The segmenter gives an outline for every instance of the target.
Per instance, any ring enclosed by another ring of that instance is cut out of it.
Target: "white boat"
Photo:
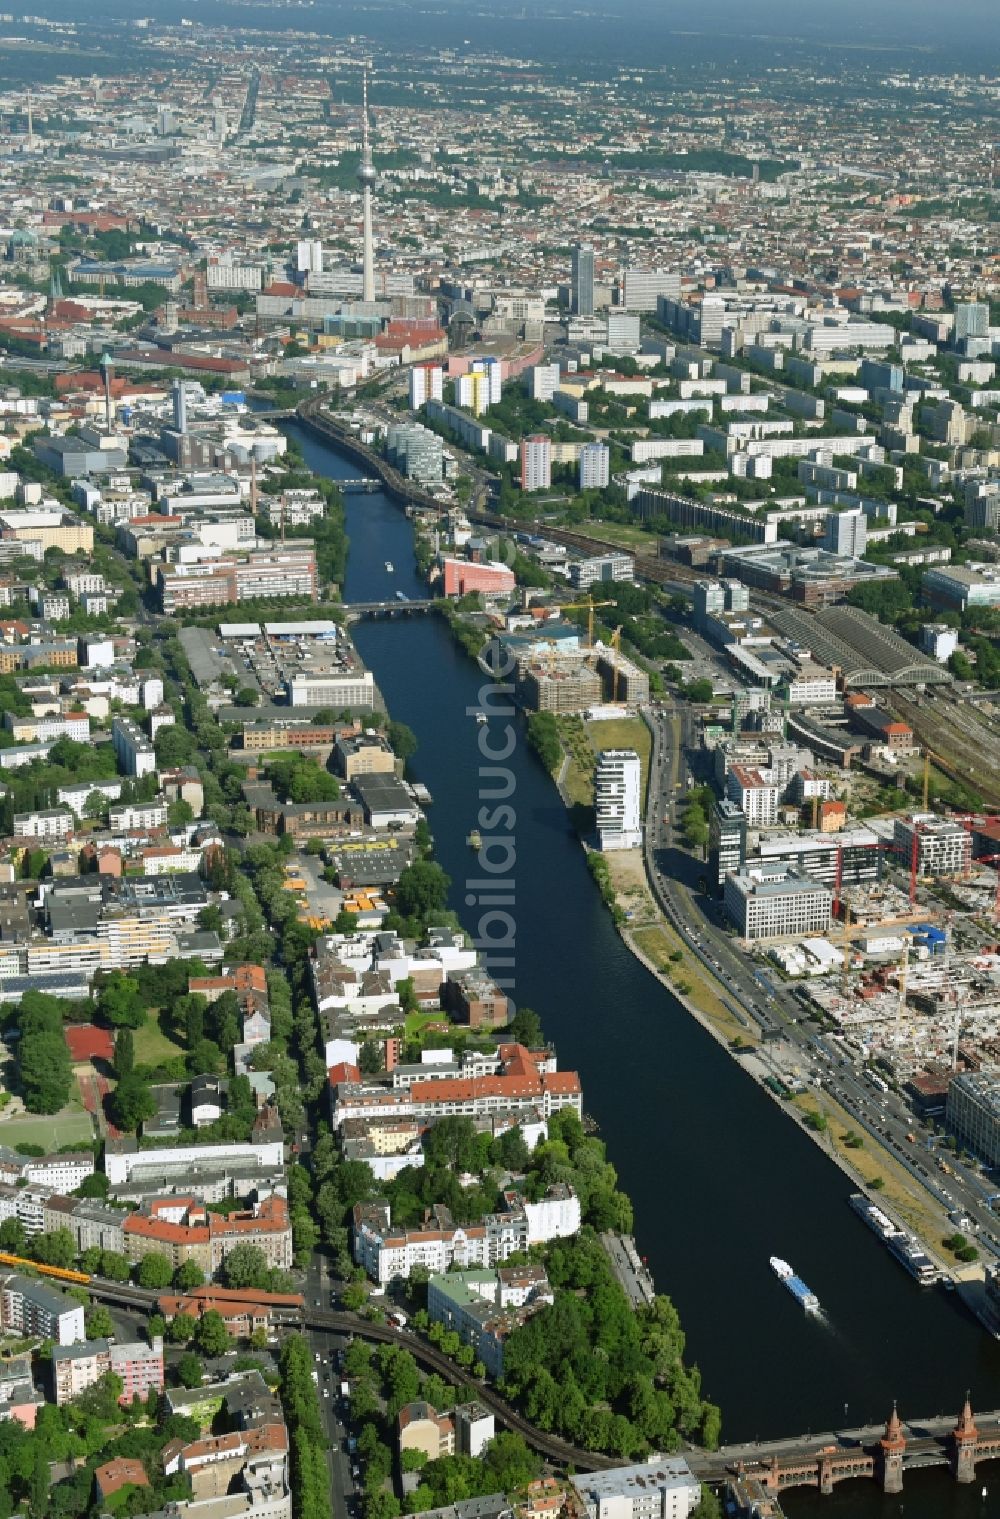
[[[476,722],[480,725],[488,725],[489,720],[487,715],[484,711],[479,711],[476,716]]]
[[[818,1312],[820,1307],[819,1299],[795,1273],[790,1264],[778,1257],[770,1257],[770,1268],[791,1294],[807,1312]]]
[[[385,570],[390,574],[394,572],[394,564],[390,561],[385,561]]]

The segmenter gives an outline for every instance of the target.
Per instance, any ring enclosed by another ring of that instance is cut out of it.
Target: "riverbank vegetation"
[[[556,1300],[514,1331],[505,1343],[503,1389],[534,1423],[588,1449],[604,1451],[628,1462],[655,1450],[676,1451],[684,1438],[697,1440],[710,1449],[717,1445],[720,1431],[719,1408],[702,1398],[700,1372],[684,1363],[685,1340],[675,1308],[667,1297],[657,1296],[650,1305],[633,1309],[615,1277],[596,1233],[585,1229],[575,1238],[556,1242],[547,1252],[546,1267]]]
[[[607,859],[605,855],[595,850],[589,850],[587,856],[588,868],[598,887],[603,901],[610,911],[616,925],[624,923],[625,915],[617,900],[617,895],[612,881]]]

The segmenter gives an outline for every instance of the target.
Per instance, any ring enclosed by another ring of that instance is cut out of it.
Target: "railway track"
[[[970,704],[938,696],[925,698],[921,704],[897,691],[886,692],[886,702],[893,712],[911,727],[918,742],[930,750],[935,766],[952,781],[970,787],[990,806],[1000,806],[1000,768],[995,761],[995,735]]]
[[[378,1344],[395,1344],[409,1351],[418,1363],[438,1373],[449,1382],[467,1388],[475,1399],[487,1406],[505,1427],[521,1435],[530,1446],[553,1463],[581,1470],[603,1470],[616,1465],[614,1458],[581,1449],[531,1424],[491,1387],[480,1381],[433,1346],[412,1333],[344,1311],[306,1308],[302,1313],[282,1319],[283,1325],[360,1338]],[[153,1312],[162,1293],[92,1277],[86,1287],[94,1297],[123,1307]]]

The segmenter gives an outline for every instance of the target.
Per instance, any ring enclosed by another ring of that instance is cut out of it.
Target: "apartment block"
[[[145,1400],[150,1391],[162,1392],[164,1387],[164,1358],[162,1337],[154,1336],[150,1345],[140,1341],[120,1343],[106,1340],[94,1340],[83,1343],[54,1346],[52,1356],[52,1376],[56,1404],[60,1405],[76,1397],[99,1380],[108,1371],[122,1378],[123,1390],[120,1401],[124,1406],[136,1399]]]
[[[606,555],[596,556],[575,561],[570,566],[570,577],[573,587],[578,590],[586,590],[595,584],[615,581],[634,582],[634,559],[630,555],[612,552]]]
[[[150,802],[131,802],[109,807],[109,826],[112,831],[119,832],[165,827],[168,820],[168,808],[165,798],[161,797]]]
[[[658,1456],[651,1462],[609,1468],[603,1471],[572,1476],[570,1480],[589,1519],[686,1519],[698,1506],[701,1500],[701,1483],[682,1456]]]
[[[522,490],[529,492],[550,488],[551,484],[551,441],[546,435],[536,434],[522,439],[520,446],[520,482]]]
[[[303,538],[295,544],[271,545],[265,550],[255,550],[192,563],[166,563],[155,566],[163,613],[200,607],[232,604],[278,597],[314,601],[318,599],[318,574],[313,544]]]
[[[641,763],[636,751],[611,749],[599,751],[594,771],[594,791],[597,829],[602,851],[636,848],[642,843]]]
[[[138,777],[154,773],[156,768],[155,750],[146,736],[130,719],[120,716],[114,716],[112,724],[112,744],[120,767],[126,775]]]
[[[0,1326],[9,1333],[51,1339],[61,1346],[85,1339],[84,1307],[65,1293],[42,1281],[12,1273],[0,1278]]]
[[[898,818],[894,820],[893,849],[903,869],[910,869],[915,855],[917,876],[960,876],[968,873],[972,858],[971,835],[960,823],[929,813],[920,813],[907,818]]]
[[[610,479],[610,451],[607,445],[599,443],[588,443],[581,446],[579,457],[579,487],[581,491],[591,489],[607,489]]]
[[[13,814],[13,834],[15,838],[28,838],[44,841],[49,841],[68,838],[73,833],[76,821],[72,812],[61,808],[29,813]]]
[[[555,1300],[543,1268],[530,1266],[461,1271],[432,1276],[428,1284],[428,1312],[431,1320],[458,1334],[462,1342],[471,1346],[490,1374],[499,1381],[503,1374],[503,1343],[510,1333],[535,1313]]]
[[[432,1274],[446,1272],[453,1268],[489,1267],[504,1263],[512,1254],[526,1252],[531,1246],[578,1233],[581,1221],[580,1200],[568,1186],[556,1185],[537,1203],[527,1203],[515,1193],[508,1194],[506,1211],[491,1214],[476,1225],[456,1225],[448,1209],[437,1204],[419,1227],[392,1227],[389,1204],[382,1202],[357,1204],[353,1215],[353,1251],[355,1260],[381,1286],[407,1279],[416,1267],[426,1267]]]
[[[777,821],[777,811],[780,798],[780,788],[759,770],[736,763],[726,776],[726,789],[728,798],[738,807],[750,826],[759,827],[773,826]]]

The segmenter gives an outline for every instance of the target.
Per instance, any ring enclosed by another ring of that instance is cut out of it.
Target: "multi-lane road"
[[[872,1075],[857,1068],[834,1039],[815,1032],[803,1022],[804,1012],[795,991],[760,969],[736,949],[722,926],[721,907],[697,886],[703,868],[675,843],[678,810],[694,780],[687,757],[692,748],[690,708],[669,702],[653,706],[646,714],[652,735],[645,841],[647,873],[659,907],[704,967],[774,1042],[767,1046],[772,1062],[824,1088],[871,1138],[883,1145],[912,1177],[951,1216],[956,1227],[975,1234],[982,1249],[1000,1255],[999,1223],[987,1200],[994,1188],[974,1167],[964,1165],[926,1136],[903,1101],[890,1090],[883,1090]],[[952,1174],[939,1169],[942,1158]]]

